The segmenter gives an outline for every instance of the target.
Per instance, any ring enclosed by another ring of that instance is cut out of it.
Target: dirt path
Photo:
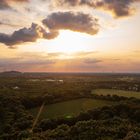
[[[37,123],[40,116],[44,107],[45,103],[45,101],[44,101],[40,108],[35,120],[33,123],[31,130],[32,133],[33,131],[33,130],[36,124]]]

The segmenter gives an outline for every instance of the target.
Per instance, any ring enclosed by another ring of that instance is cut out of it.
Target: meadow
[[[92,94],[101,95],[105,96],[109,95],[113,96],[114,95],[126,97],[131,98],[132,97],[140,99],[140,92],[132,91],[119,90],[115,89],[96,89],[92,91]]]
[[[82,99],[78,99],[62,102],[53,104],[45,105],[43,109],[41,114],[40,119],[49,118],[54,118],[63,117],[67,118],[74,117],[78,115],[82,112],[86,112],[85,111],[100,107],[111,105],[115,104],[115,102],[111,101],[100,100],[96,99],[84,98],[80,98]],[[30,111],[35,118],[39,110],[39,107],[35,108],[34,108],[30,110]]]

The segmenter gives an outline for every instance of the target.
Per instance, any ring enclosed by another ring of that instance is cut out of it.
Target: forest
[[[11,73],[2,73],[0,76],[0,139],[3,140],[94,140],[140,140],[140,97],[139,99],[140,91],[140,75],[130,74],[82,74],[50,73]],[[37,117],[39,110],[43,106],[38,118]]]

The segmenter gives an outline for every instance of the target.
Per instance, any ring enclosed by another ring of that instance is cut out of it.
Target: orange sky
[[[35,0],[30,1],[24,0],[22,2],[15,2],[15,0],[7,1],[2,0],[0,3],[0,71],[9,70],[14,70],[36,72],[113,72],[140,72],[140,27],[139,29],[140,21],[140,7],[139,0],[135,3],[130,0],[127,2],[123,0],[121,4],[117,2],[108,5],[107,0],[101,0],[103,4],[99,7],[96,3],[89,4],[88,0],[83,3],[81,1],[73,0],[74,3],[68,1],[64,4],[63,0],[60,7],[60,0],[53,1],[55,0],[48,1],[48,0],[41,1]],[[111,8],[107,9],[109,5]],[[119,6],[123,4],[123,7]],[[125,8],[129,6],[129,9]]]

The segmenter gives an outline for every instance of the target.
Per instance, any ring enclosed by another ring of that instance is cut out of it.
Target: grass
[[[114,89],[95,89],[97,90],[93,90],[92,93],[92,94],[103,95],[115,95],[127,97],[134,97],[140,99],[140,92],[131,91],[127,91]]]
[[[95,99],[84,98],[80,99],[77,99],[63,102],[59,103],[52,104],[48,105],[45,106],[41,114],[40,119],[47,118],[55,118],[59,117],[72,118],[74,116],[78,115],[80,112],[85,111],[99,107],[101,107],[107,105],[113,105],[114,103],[115,102],[107,101],[99,100]],[[35,118],[39,110],[39,108],[33,108],[35,109],[31,109],[30,111]]]

